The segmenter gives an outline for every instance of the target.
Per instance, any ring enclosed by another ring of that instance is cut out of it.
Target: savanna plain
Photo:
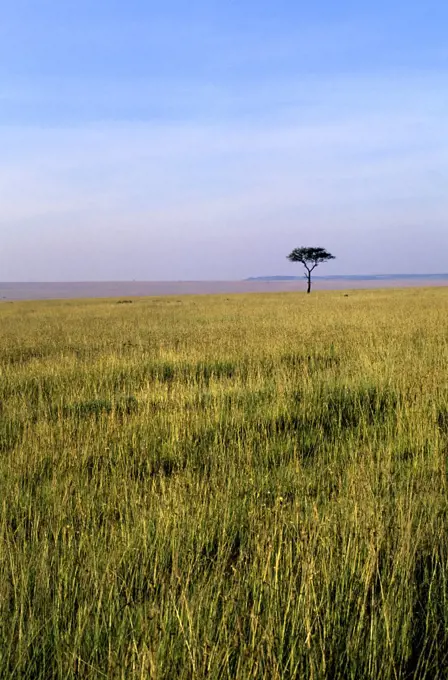
[[[423,289],[238,295],[51,302],[0,304],[0,679],[190,679],[431,679],[448,677],[448,288]]]

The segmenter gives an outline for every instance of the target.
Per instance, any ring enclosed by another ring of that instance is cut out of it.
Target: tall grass
[[[448,289],[335,293],[137,299],[123,306],[114,301],[1,304],[0,309],[0,678],[100,678],[193,678],[430,679],[448,677],[448,541],[447,464],[448,442]]]

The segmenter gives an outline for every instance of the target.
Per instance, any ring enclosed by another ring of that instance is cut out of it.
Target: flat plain
[[[96,298],[164,296],[230,294],[289,292],[300,292],[307,288],[303,277],[296,280],[260,280],[202,281],[117,281],[24,283],[0,282],[0,300],[15,301]],[[367,277],[344,277],[328,279],[313,277],[313,289],[318,290],[380,288],[448,286],[448,274],[441,275],[406,277],[402,278],[392,277],[371,278]]]
[[[448,288],[230,295],[12,303],[0,304],[0,678],[98,678],[379,679],[446,678],[448,673]]]

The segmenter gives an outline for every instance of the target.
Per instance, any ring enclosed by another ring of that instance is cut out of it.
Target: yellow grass
[[[447,487],[448,417],[448,288],[287,294],[133,299],[132,304],[117,304],[117,300],[0,304],[0,678],[242,678],[354,678],[445,678],[448,674],[448,580]]]

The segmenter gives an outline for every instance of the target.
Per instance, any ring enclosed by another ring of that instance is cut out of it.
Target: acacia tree
[[[311,274],[316,267],[320,264],[336,258],[324,248],[316,247],[299,247],[301,248],[296,248],[286,257],[292,262],[299,262],[304,265],[306,272],[305,277],[307,281],[307,293],[311,293]]]

